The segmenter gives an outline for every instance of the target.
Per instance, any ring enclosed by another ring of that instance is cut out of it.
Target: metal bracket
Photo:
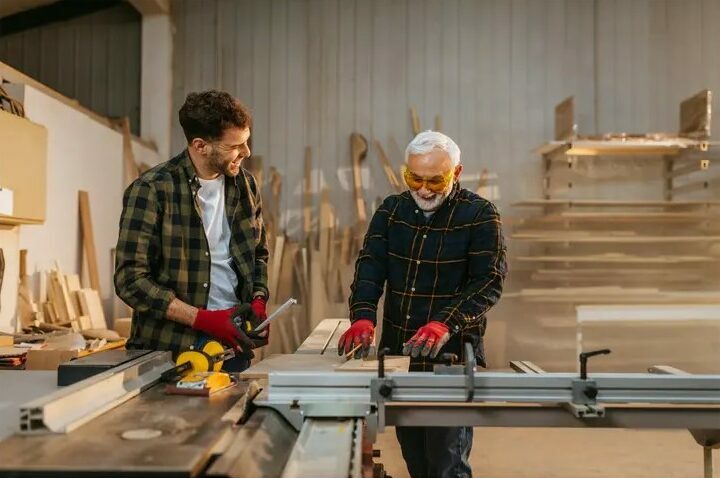
[[[599,391],[596,381],[587,378],[587,362],[590,357],[607,354],[611,352],[608,348],[594,351],[579,353],[580,369],[580,379],[572,379],[572,402],[568,403],[567,407],[577,418],[597,418],[604,417],[605,413],[604,407],[597,404],[597,398]]]

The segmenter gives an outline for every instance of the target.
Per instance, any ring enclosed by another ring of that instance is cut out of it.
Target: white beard
[[[442,194],[434,194],[428,199],[421,197],[417,191],[410,190],[411,195],[418,206],[422,211],[427,212],[432,212],[438,209],[442,204],[446,198],[451,194],[452,188],[448,188],[446,192]]]

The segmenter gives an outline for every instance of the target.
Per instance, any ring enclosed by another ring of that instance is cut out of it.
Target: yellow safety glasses
[[[455,167],[447,173],[443,175],[434,176],[430,178],[425,178],[417,175],[409,170],[406,165],[403,165],[401,169],[404,181],[411,190],[419,190],[424,185],[430,191],[434,193],[441,193],[445,191],[451,183],[454,176]]]

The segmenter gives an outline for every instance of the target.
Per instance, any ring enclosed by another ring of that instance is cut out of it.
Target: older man
[[[347,353],[359,344],[365,352],[373,339],[378,300],[385,290],[383,329],[379,347],[389,347],[392,354],[411,355],[411,371],[430,371],[438,352],[448,352],[463,357],[463,342],[472,342],[479,365],[485,366],[483,340],[486,324],[485,314],[499,300],[506,271],[506,253],[498,211],[491,202],[459,186],[459,178],[462,171],[459,148],[451,138],[439,132],[427,131],[417,135],[406,149],[403,177],[410,191],[388,197],[374,214],[358,258],[349,301],[351,327],[339,340],[338,353]],[[397,427],[396,432],[411,477],[472,477],[468,459],[471,448],[473,431],[471,427]]]

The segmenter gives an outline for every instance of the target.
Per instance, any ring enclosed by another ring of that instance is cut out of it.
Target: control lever
[[[600,355],[610,354],[612,350],[608,349],[594,350],[596,351],[583,352],[579,354],[580,368],[580,377],[583,381],[587,379],[587,363],[589,358],[593,356]]]
[[[385,379],[385,358],[386,354],[390,353],[390,349],[386,347],[379,350],[377,354],[378,360],[378,379]],[[385,398],[389,398],[392,392],[392,386],[386,381],[382,381],[378,389],[378,393]]]
[[[464,342],[466,387],[466,402],[472,402],[474,398],[474,383],[476,364],[476,358],[474,354],[472,344],[469,342]]]
[[[587,363],[589,358],[598,355],[603,355],[611,353],[611,349],[602,349],[594,351],[584,352],[579,354],[580,370],[580,377],[572,380],[572,402],[568,404],[572,412],[579,418],[595,418],[604,416],[604,408],[596,402],[597,397],[599,392],[596,381],[587,378]]]

